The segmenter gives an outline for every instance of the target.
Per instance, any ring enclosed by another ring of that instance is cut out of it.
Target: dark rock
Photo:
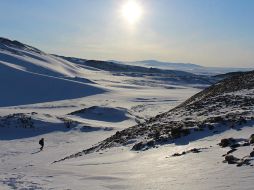
[[[160,143],[164,143],[168,142],[169,138],[169,137],[164,136],[160,136],[160,138],[156,141]]]
[[[238,149],[234,148],[232,149],[231,150],[227,152],[227,155],[232,153],[236,151]]]
[[[254,151],[253,150],[250,154],[250,157],[254,157]]]
[[[213,122],[218,123],[225,121],[223,120],[225,119],[220,116],[215,117],[213,118]]]
[[[171,132],[171,136],[174,138],[179,138],[183,135],[186,136],[190,134],[190,130],[186,128],[183,129],[182,127],[177,127],[179,128],[175,127],[177,128],[172,128]]]
[[[171,131],[171,136],[174,138],[180,138],[181,136],[181,129],[179,128],[173,128]]]
[[[252,160],[249,159],[243,159],[240,161],[239,162],[237,165],[237,167],[240,167],[244,165],[250,165],[250,161]]]
[[[183,154],[177,153],[175,153],[171,156],[174,157],[181,156]]]
[[[225,157],[225,161],[229,164],[238,164],[236,163],[240,160],[239,159],[232,155],[226,155]]]
[[[221,143],[220,141],[219,145],[224,148],[225,147],[226,147],[230,146],[233,142],[234,140],[231,138],[228,139],[224,138],[226,139],[221,139]]]
[[[142,143],[144,142],[140,142],[136,144],[132,147],[132,150],[137,151],[141,150],[146,146]]]
[[[230,144],[230,148],[234,149],[239,147],[242,146],[238,143],[236,143],[231,145]]]
[[[246,142],[241,145],[243,146],[250,146],[250,143]]]
[[[202,151],[200,149],[194,148],[190,150],[192,153],[200,153]]]
[[[155,145],[155,141],[154,140],[150,140],[152,141],[147,142],[147,146],[153,147]]]
[[[121,134],[118,130],[115,135],[115,136],[119,137]]]
[[[254,144],[254,134],[252,134],[249,139],[249,143]]]
[[[201,149],[207,149],[205,148],[193,148],[193,149],[186,151],[181,152],[183,153],[176,153],[172,155],[173,157],[180,156],[190,153],[200,153],[201,151]]]

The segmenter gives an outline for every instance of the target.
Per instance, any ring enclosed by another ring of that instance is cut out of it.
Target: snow
[[[127,109],[117,107],[117,108],[93,106],[76,112],[71,113],[72,115],[76,115],[82,118],[86,118],[86,119],[103,121],[110,122],[120,122],[126,120],[130,117]]]
[[[248,166],[240,168],[222,163],[223,157],[227,150],[220,148],[217,144],[219,139],[228,137],[243,138],[248,138],[253,131],[253,126],[249,126],[240,131],[230,130],[223,133],[207,137],[190,143],[186,145],[168,145],[160,148],[138,153],[130,151],[124,148],[116,148],[102,153],[95,153],[84,157],[55,164],[51,164],[52,160],[56,159],[69,153],[82,148],[88,147],[107,136],[109,132],[102,132],[102,131],[90,133],[70,132],[65,133],[61,132],[48,134],[45,138],[47,143],[44,151],[37,153],[38,147],[37,142],[40,136],[33,138],[27,138],[23,140],[2,141],[0,149],[1,153],[0,182],[8,187],[8,183],[19,188],[24,187],[34,186],[34,189],[136,189],[206,189],[252,189],[253,168]],[[170,157],[174,153],[194,148],[209,148],[198,154],[190,154],[180,157]],[[236,153],[244,156],[251,151],[249,147]]]
[[[218,134],[200,132],[196,134],[167,145],[141,152],[130,151],[128,147],[118,147],[53,164],[53,162],[69,155],[88,148],[109,137],[118,131],[134,125],[158,114],[165,112],[178,105],[194,94],[200,91],[200,89],[184,85],[176,85],[139,76],[139,77],[112,75],[112,73],[79,66],[55,56],[35,51],[31,48],[19,49],[11,46],[12,51],[5,47],[0,50],[0,84],[1,88],[0,101],[0,189],[70,189],[74,190],[85,189],[93,190],[124,189],[170,189],[174,190],[183,189],[208,189],[225,190],[252,189],[253,173],[252,166],[237,167],[223,163],[222,155],[227,153],[227,148],[222,149],[217,145],[222,138],[248,138],[253,132],[253,124],[249,123],[239,131],[234,129],[226,130],[222,128]],[[178,157],[171,157],[172,154],[192,149],[193,148],[206,148],[197,154],[191,153]],[[247,156],[250,152],[252,147],[241,147],[233,154],[239,157]],[[40,153],[38,141],[42,136],[45,140],[45,148]],[[24,128],[30,121],[33,127]]]
[[[9,106],[20,105],[60,100],[78,98],[104,92],[103,89],[86,84],[79,83],[72,81],[66,80],[45,76],[24,72],[20,71],[4,66],[0,64],[0,69],[3,74],[0,75],[1,94],[0,95],[0,106]]]

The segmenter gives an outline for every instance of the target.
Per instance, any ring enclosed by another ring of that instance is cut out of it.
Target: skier
[[[44,138],[41,138],[39,142],[40,146],[41,144],[40,151],[42,151],[44,147]]]

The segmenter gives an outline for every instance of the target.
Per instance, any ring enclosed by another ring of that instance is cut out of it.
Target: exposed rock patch
[[[175,153],[171,156],[174,157],[176,157],[188,154],[189,153],[198,153],[202,152],[202,150],[208,149],[206,148],[194,148],[187,151],[183,151],[182,153]]]

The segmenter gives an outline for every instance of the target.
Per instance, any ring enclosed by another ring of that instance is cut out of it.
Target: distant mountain
[[[143,60],[145,61],[141,61],[131,62],[134,64],[138,64],[145,65],[149,67],[157,67],[167,69],[171,68],[174,69],[178,68],[179,69],[189,70],[196,69],[203,69],[204,67],[202,66],[190,63],[176,63],[166,62],[162,62],[155,60]]]
[[[213,75],[224,74],[230,72],[235,72],[242,71],[242,72],[246,71],[250,71],[254,69],[254,68],[234,68],[214,67],[206,67],[195,64],[189,63],[178,63],[164,62],[153,60],[145,60],[143,61],[127,62],[111,61],[113,62],[125,64],[130,65],[141,66],[150,68],[149,67],[164,69],[169,70],[177,70],[189,72],[195,74]]]
[[[99,70],[111,72],[115,75],[123,75],[135,77],[143,77],[147,76],[156,80],[171,82],[174,84],[178,85],[185,84],[195,84],[210,85],[212,84],[220,78],[209,77],[211,76],[209,76],[199,75],[184,71],[178,70],[169,70],[150,67],[139,66],[133,65],[129,65],[117,62],[111,61],[107,61],[89,60],[77,58],[60,56],[59,57],[68,61],[71,62],[78,64],[78,65],[87,69],[97,69]]]
[[[245,72],[240,71],[238,72],[230,72],[228,73],[215,75],[214,77],[222,79],[230,78],[231,77],[242,74],[243,73]]]
[[[183,138],[192,133],[197,133],[197,135],[192,135],[193,140],[200,138],[232,128],[236,127],[243,126],[248,122],[254,122],[254,71],[250,71],[252,72],[240,73],[217,83],[195,95],[177,107],[169,111],[152,118],[145,122],[118,132],[114,135],[106,139],[95,146],[62,159],[63,160],[88,154],[92,152],[106,149],[117,146],[126,146],[131,147],[132,150],[146,150],[153,147],[167,143],[172,143],[181,137]]]
[[[155,73],[153,74],[159,73],[170,74],[178,76],[184,76],[188,75],[190,76],[194,76],[194,74],[183,71],[173,70],[169,70],[154,68],[149,68],[141,66],[127,65],[122,63],[118,63],[109,61],[89,60],[76,58],[70,57],[58,56],[60,57],[71,62],[82,65],[95,68],[98,69],[111,72],[125,72],[148,73]]]

